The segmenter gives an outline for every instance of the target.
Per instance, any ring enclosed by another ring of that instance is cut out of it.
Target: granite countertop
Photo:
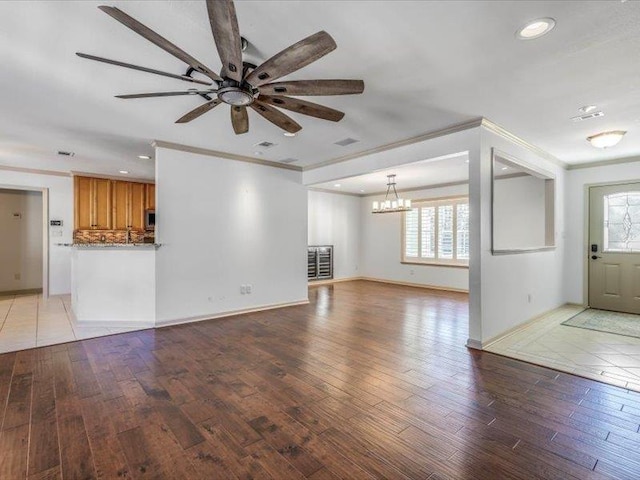
[[[156,249],[161,246],[161,244],[153,243],[86,243],[58,243],[57,246],[63,246],[87,249],[115,248],[120,248],[124,249],[131,248],[152,248]]]

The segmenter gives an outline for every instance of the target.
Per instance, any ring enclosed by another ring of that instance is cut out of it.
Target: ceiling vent
[[[600,111],[596,112],[594,112],[579,116],[574,117],[570,118],[575,122],[579,122],[590,119],[604,116],[604,112]]]
[[[58,151],[57,154],[59,155],[72,157],[76,154],[74,152],[64,151]]]
[[[268,141],[265,141],[255,144],[255,147],[270,148],[275,146],[277,144]]]
[[[352,138],[345,138],[345,139],[335,142],[336,145],[342,146],[344,147],[360,141]]]
[[[281,163],[290,164],[299,161],[298,159],[289,157],[291,158],[286,158],[282,160],[281,159]]]

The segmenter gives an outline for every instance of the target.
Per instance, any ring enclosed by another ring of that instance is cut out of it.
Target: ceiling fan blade
[[[177,120],[175,123],[186,123],[191,121],[195,119],[214,108],[222,103],[219,99],[215,99],[202,105],[190,111]]]
[[[216,73],[166,39],[132,17],[115,7],[105,6],[99,6],[98,8],[132,30],[164,50],[187,64],[199,72],[207,76],[215,81],[222,81],[222,78]]]
[[[332,37],[324,31],[320,31],[294,44],[275,55],[260,65],[247,76],[246,81],[254,87],[258,87],[302,68],[334,50],[337,46]]]
[[[76,55],[82,58],[88,59],[100,62],[123,67],[131,69],[154,74],[200,84],[207,85],[213,85],[209,82],[192,78],[185,75],[179,75],[148,68],[114,60],[82,53],[76,51]]]
[[[249,131],[249,119],[247,110],[245,106],[231,106],[231,120],[234,131],[237,134],[243,134]]]
[[[310,102],[285,96],[272,97],[267,95],[260,95],[259,97],[260,101],[285,109],[298,113],[330,121],[337,122],[341,120],[346,115],[342,112],[334,109]]]
[[[164,92],[134,94],[116,95],[115,98],[128,99],[146,98],[159,97],[179,96],[186,95],[191,95],[208,94],[213,93],[216,91],[208,90],[201,91],[193,90],[186,91]]]
[[[275,108],[258,100],[250,105],[256,112],[272,123],[284,130],[291,133],[295,133],[302,129],[302,128],[299,124],[289,117]]]
[[[278,82],[263,85],[259,88],[260,94],[275,95],[314,96],[361,94],[364,90],[364,82],[361,80],[331,80],[308,80],[300,81]]]
[[[235,8],[232,0],[207,0],[207,7],[210,25],[214,38],[215,42],[223,67],[221,74],[224,77],[228,77],[238,82],[242,81],[243,70],[242,53],[242,45]]]

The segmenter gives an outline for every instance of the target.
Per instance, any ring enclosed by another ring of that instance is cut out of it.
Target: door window
[[[623,192],[606,195],[604,195],[604,250],[611,252],[635,252],[640,251],[640,192]]]

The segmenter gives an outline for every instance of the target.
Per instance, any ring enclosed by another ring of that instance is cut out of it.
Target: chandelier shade
[[[395,174],[392,174],[387,176],[388,180],[387,185],[387,190],[385,198],[383,201],[373,201],[372,206],[372,213],[389,213],[402,212],[411,210],[411,199],[404,199],[399,197],[396,189]]]

